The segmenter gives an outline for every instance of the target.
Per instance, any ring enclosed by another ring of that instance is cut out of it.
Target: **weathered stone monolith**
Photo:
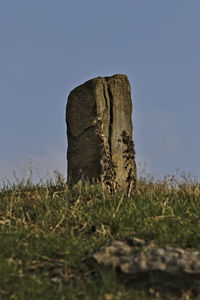
[[[126,75],[118,74],[110,77],[98,77],[90,80],[72,90],[69,96],[66,111],[68,146],[67,158],[68,162],[68,183],[75,184],[80,180],[87,180],[90,182],[99,182],[108,186],[111,191],[120,188],[126,189],[128,193],[134,190],[136,183],[136,169],[134,144],[132,138],[132,119],[131,121],[132,110],[131,91],[130,84]]]

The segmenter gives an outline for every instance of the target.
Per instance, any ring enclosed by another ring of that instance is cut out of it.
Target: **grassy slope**
[[[153,276],[145,280],[131,280],[125,277],[116,270],[99,266],[91,257],[92,253],[111,240],[137,237],[156,241],[160,245],[169,244],[174,246],[191,247],[200,250],[200,184],[191,180],[186,180],[180,185],[172,178],[157,183],[152,179],[140,179],[136,193],[128,199],[122,192],[112,195],[106,195],[99,186],[87,186],[83,188],[80,184],[70,191],[59,175],[56,183],[47,182],[45,185],[35,186],[30,183],[13,185],[12,187],[3,187],[0,192],[0,299],[97,299],[101,300],[124,299],[146,299],[165,298],[172,299],[172,293],[179,299],[193,299],[192,293],[198,293],[197,288],[198,284],[192,282],[176,285],[172,282],[164,283],[155,282]]]

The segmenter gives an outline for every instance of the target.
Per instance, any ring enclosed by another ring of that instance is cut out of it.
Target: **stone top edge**
[[[93,81],[93,82],[103,79],[108,80],[112,78],[123,78],[128,80],[128,76],[126,74],[122,74],[118,73],[119,74],[116,74],[108,76],[100,76],[92,78],[84,82],[76,87],[72,90],[71,90],[70,94],[72,93],[81,87],[88,84]]]

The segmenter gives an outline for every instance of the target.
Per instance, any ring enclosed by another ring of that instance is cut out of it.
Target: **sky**
[[[36,181],[53,175],[55,169],[66,177],[67,168],[66,159],[67,143],[65,117],[65,108],[69,92],[78,85],[94,77],[101,76],[108,76],[118,73],[127,74],[131,85],[133,108],[133,137],[135,142],[138,173],[145,167],[149,173],[161,177],[178,171],[195,174],[200,179],[200,142],[199,135],[200,83],[200,0],[103,0],[99,1],[89,0],[0,0],[0,182],[7,180],[11,181],[29,176],[32,171]]]

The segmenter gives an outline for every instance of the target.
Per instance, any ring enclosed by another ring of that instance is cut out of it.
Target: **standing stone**
[[[131,91],[130,84],[126,75],[120,74],[109,77],[98,77],[90,80],[72,90],[69,96],[66,111],[67,132],[68,140],[68,150],[67,154],[68,164],[68,183],[74,185],[80,180],[86,180],[90,182],[100,182],[108,186],[111,191],[121,188],[126,189],[129,195],[134,189],[136,184],[136,169],[134,144],[132,138],[132,125],[131,116],[132,112]]]

